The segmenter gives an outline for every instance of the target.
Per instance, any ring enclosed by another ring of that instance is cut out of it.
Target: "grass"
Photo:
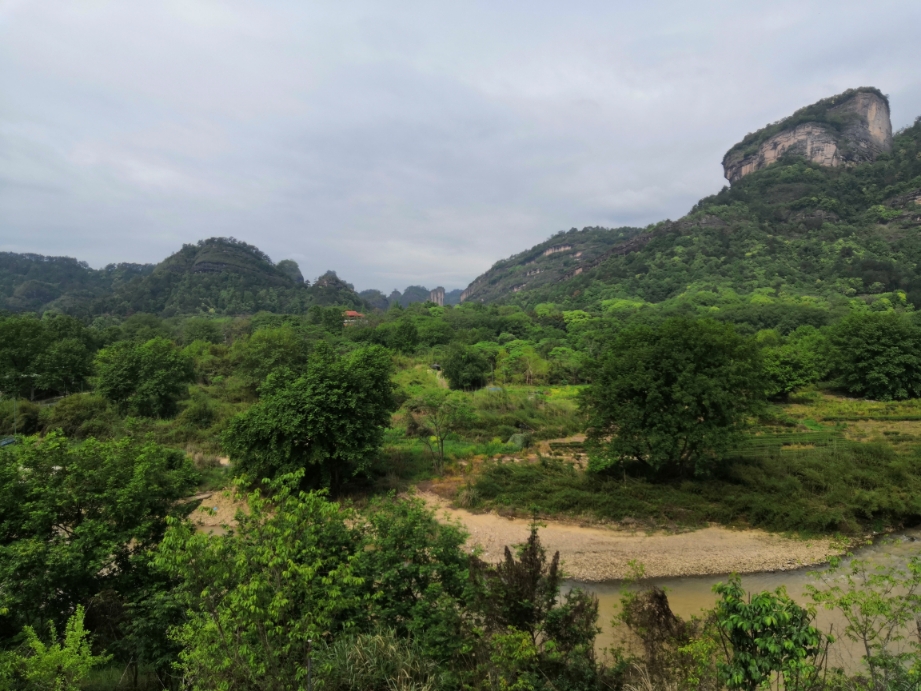
[[[137,685],[134,684],[134,668],[126,668],[122,665],[112,665],[93,669],[80,685],[81,691],[117,691],[123,689],[130,689],[134,691],[149,691],[160,690],[164,688],[153,671],[142,666],[138,671]]]
[[[901,454],[889,445],[867,443],[779,451],[763,455],[729,461],[710,478],[658,483],[639,478],[622,478],[593,475],[556,459],[543,459],[538,463],[488,463],[474,484],[479,508],[485,508],[620,521],[631,519],[654,525],[697,527],[709,522],[809,535],[836,533],[856,535],[868,529],[882,531],[921,521],[921,454]]]

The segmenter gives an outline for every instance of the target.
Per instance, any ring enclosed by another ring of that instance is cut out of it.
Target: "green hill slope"
[[[792,155],[745,177],[715,195],[703,199],[683,219],[655,224],[611,251],[595,266],[563,280],[542,285],[525,284],[518,292],[474,292],[472,296],[516,303],[526,307],[549,301],[562,307],[602,310],[640,307],[643,303],[690,302],[712,311],[739,302],[762,304],[789,302],[826,306],[858,299],[872,304],[879,300],[906,301],[921,307],[921,118],[912,126],[894,135],[892,149],[872,162],[849,167],[823,167]],[[491,274],[487,272],[470,286],[487,283]],[[538,255],[546,243],[529,250],[529,256]],[[514,257],[506,262],[523,263]]]
[[[125,263],[110,265],[101,270],[94,270],[85,263],[69,257],[52,257],[35,254],[22,254],[2,252],[0,256],[0,308],[15,312],[58,310],[74,314],[88,314],[92,312],[94,302],[126,282],[150,273],[155,266]]]
[[[81,316],[108,314],[124,315],[139,312],[168,316],[206,312],[221,314],[250,314],[261,310],[282,313],[303,313],[313,305],[338,305],[359,308],[367,306],[350,285],[338,278],[334,272],[327,272],[312,285],[304,280],[295,262],[288,259],[275,264],[257,248],[231,238],[212,238],[186,245],[158,265],[114,264],[98,271],[73,258],[9,253],[0,253],[0,308],[15,312],[41,312],[53,310]]]
[[[202,312],[226,314],[244,314],[265,311],[284,313],[304,313],[312,304],[338,304],[358,307],[364,304],[351,287],[330,272],[321,277],[314,286],[302,280],[295,263],[288,259],[276,265],[258,248],[232,238],[212,238],[187,245],[156,266],[151,273],[121,286],[97,304],[97,311],[111,313],[147,312],[166,316]]]
[[[524,290],[529,294],[536,294],[596,266],[626,241],[640,233],[641,229],[625,227],[614,229],[591,227],[580,230],[574,229],[559,232],[546,241],[523,252],[495,263],[488,271],[473,281],[461,295],[460,301],[494,302],[505,299]]]

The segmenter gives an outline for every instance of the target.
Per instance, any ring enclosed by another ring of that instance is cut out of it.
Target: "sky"
[[[0,0],[0,251],[74,256],[98,268],[115,261],[157,263],[186,243],[213,236],[231,236],[258,246],[275,261],[294,259],[309,280],[331,268],[358,288],[402,289],[411,284],[462,288],[494,263],[574,226],[639,226],[684,215],[697,200],[723,187],[722,155],[745,135],[814,101],[856,86],[874,85],[890,96],[894,129],[910,125],[921,112],[921,1],[625,1],[619,0],[412,2],[237,0]]]

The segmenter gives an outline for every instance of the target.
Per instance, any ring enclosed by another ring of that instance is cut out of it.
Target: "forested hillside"
[[[685,303],[717,313],[744,305],[792,304],[829,307],[844,306],[855,300],[883,305],[904,301],[921,306],[921,137],[921,120],[912,126],[894,136],[892,153],[882,154],[875,162],[840,168],[823,167],[792,156],[744,178],[715,195],[703,199],[683,219],[658,223],[613,249],[599,265],[564,279],[537,285],[523,280],[517,291],[482,291],[477,286],[490,283],[491,271],[471,283],[469,299],[502,300],[528,307],[550,302],[567,309],[612,310],[661,303]],[[540,255],[547,243],[542,243],[523,256]]]
[[[311,305],[338,305],[357,308],[368,307],[350,285],[329,271],[312,284],[304,279],[297,264],[290,259],[275,263],[257,248],[232,238],[211,238],[187,245],[157,265],[114,264],[97,271],[73,258],[9,253],[0,254],[0,295],[4,300],[3,307],[12,312],[36,312],[55,311],[82,317],[105,315],[127,315],[139,312],[169,316],[181,314],[251,314],[261,310],[282,313],[305,313]]]
[[[626,240],[641,232],[638,228],[624,228],[611,229],[592,227],[579,230],[560,231],[544,242],[509,258],[496,262],[490,270],[473,281],[460,296],[461,301],[493,302],[502,300],[521,291],[535,291],[563,282],[598,264]]]
[[[73,314],[87,315],[93,311],[95,301],[129,281],[149,274],[154,268],[153,264],[144,265],[125,263],[108,265],[103,270],[94,270],[85,263],[72,258],[2,252],[0,256],[0,307],[16,312],[57,310]]]

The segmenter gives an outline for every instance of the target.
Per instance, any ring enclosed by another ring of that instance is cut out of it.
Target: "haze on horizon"
[[[641,225],[685,214],[694,202],[726,185],[720,164],[723,153],[747,133],[815,101],[854,86],[877,86],[890,97],[895,130],[921,116],[920,2],[708,2],[430,3],[247,3],[231,0],[82,2],[6,0],[0,10],[0,250],[74,256],[97,267],[117,261],[157,262],[188,242],[216,235],[233,236],[258,246],[275,260],[294,258],[309,279],[331,268],[358,288],[403,289],[408,284],[462,288],[496,261],[571,227]]]

